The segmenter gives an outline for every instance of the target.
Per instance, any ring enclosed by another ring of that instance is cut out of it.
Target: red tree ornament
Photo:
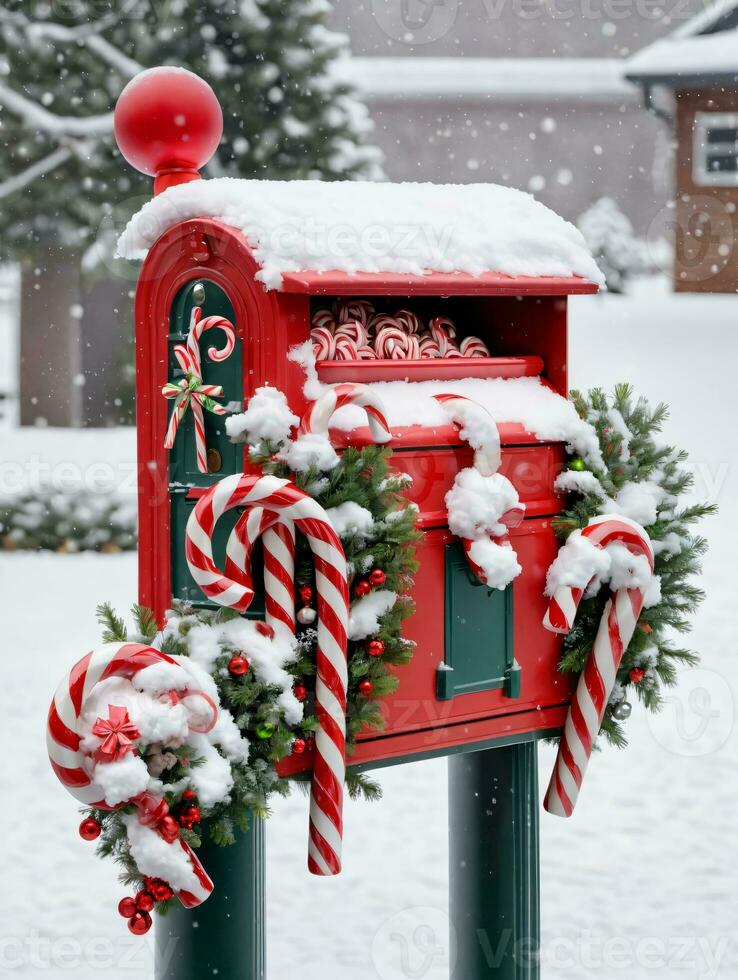
[[[358,597],[365,597],[371,590],[371,583],[366,579],[361,579],[354,585],[354,594]]]
[[[199,169],[209,161],[218,147],[222,135],[223,121],[221,108],[213,90],[202,78],[182,68],[172,67],[157,67],[140,73],[127,84],[117,101],[114,117],[115,136],[122,155],[134,168],[147,175],[155,176],[154,193],[157,194],[171,186],[199,179]]]
[[[630,680],[635,684],[637,684],[641,682],[645,676],[645,671],[642,669],[637,667],[632,669],[629,673]]]
[[[375,568],[370,572],[369,579],[372,586],[382,586],[386,581],[386,573],[380,568]]]
[[[240,677],[245,675],[249,669],[249,664],[247,659],[243,655],[239,654],[229,660],[228,670],[230,674],[235,677]]]
[[[301,683],[294,684],[293,692],[298,701],[305,701],[307,694],[307,689],[305,685]]]
[[[358,686],[359,692],[365,696],[369,696],[373,691],[373,685],[371,681],[366,679],[360,682]]]
[[[118,911],[121,916],[125,918],[130,919],[137,913],[136,902],[133,897],[123,897],[118,904]]]
[[[385,645],[383,641],[375,638],[370,641],[367,646],[367,653],[372,657],[378,657],[383,655],[385,649]]]
[[[90,817],[83,820],[79,826],[79,835],[86,841],[92,841],[98,838],[101,832],[101,825],[95,818]]]
[[[150,930],[152,923],[151,915],[147,912],[141,911],[137,911],[128,921],[128,928],[134,935],[141,936],[145,934]]]

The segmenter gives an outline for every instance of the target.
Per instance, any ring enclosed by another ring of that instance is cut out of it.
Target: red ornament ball
[[[301,601],[305,604],[309,604],[313,598],[313,588],[309,585],[304,585],[300,587],[299,592]]]
[[[176,819],[170,814],[166,814],[158,824],[158,829],[164,838],[171,843],[179,836],[179,826]]]
[[[182,799],[188,801],[192,802],[197,799],[197,795],[195,791],[191,789],[185,789],[182,794]]]
[[[307,697],[307,689],[305,685],[301,683],[294,684],[293,692],[298,701],[304,701]]]
[[[366,579],[360,579],[354,587],[354,594],[358,597],[363,597],[369,594],[371,590],[371,586],[370,582]]]
[[[130,919],[136,914],[137,910],[135,898],[130,897],[123,897],[118,904],[118,911],[121,916],[125,918]]]
[[[179,822],[181,826],[191,828],[195,823],[199,823],[201,819],[201,812],[198,806],[190,805],[185,808],[179,815]]]
[[[149,912],[153,910],[155,904],[155,900],[152,894],[145,890],[143,890],[138,892],[135,898],[135,906],[137,911],[145,912]]]
[[[114,113],[115,136],[122,155],[136,170],[152,176],[171,170],[189,172],[193,175],[210,160],[219,144],[223,129],[222,111],[213,90],[202,78],[187,70],[175,67],[157,67],[140,73],[127,84],[119,96]]]
[[[275,632],[273,627],[265,622],[259,621],[256,625],[257,632],[266,637],[270,639],[274,639]]]
[[[230,659],[228,669],[230,674],[235,677],[240,677],[245,675],[249,669],[249,664],[247,659],[241,654],[237,654]]]
[[[373,691],[373,685],[371,681],[367,679],[360,681],[358,686],[359,692],[366,696],[370,695]]]
[[[383,641],[379,639],[372,639],[367,646],[367,653],[372,657],[377,657],[382,656],[385,650],[385,645]]]
[[[381,568],[375,568],[370,572],[369,579],[372,586],[382,586],[386,581],[386,574]]]
[[[295,738],[292,743],[292,754],[299,755],[304,753],[306,748],[306,741],[301,738]]]
[[[645,670],[636,667],[631,670],[629,674],[630,679],[635,685],[641,682],[645,676]]]
[[[86,841],[93,841],[99,837],[101,832],[101,826],[98,820],[92,817],[90,817],[83,820],[79,826],[79,835]]]
[[[128,929],[135,935],[140,936],[144,935],[151,929],[152,921],[150,914],[144,911],[137,911],[134,915],[128,922]]]

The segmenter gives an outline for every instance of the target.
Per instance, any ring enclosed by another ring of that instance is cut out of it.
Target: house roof
[[[317,292],[535,292],[539,282],[542,292],[581,292],[583,280],[602,284],[602,276],[579,230],[525,192],[493,184],[439,185],[426,183],[279,181],[220,179],[195,181],[170,188],[146,204],[131,220],[119,240],[118,251],[123,258],[140,259],[167,230],[189,219],[212,218],[241,232],[260,268],[256,276],[269,289],[312,293]]]
[[[705,87],[715,85],[738,86],[738,29],[718,33],[674,39],[666,39],[655,43],[630,59],[626,68],[626,77],[634,81],[650,84],[664,84],[674,88]]]
[[[700,13],[686,22],[670,35],[641,50],[625,63],[625,78],[647,86],[659,84],[674,88],[700,88],[719,85],[738,86],[738,0],[717,0]]]

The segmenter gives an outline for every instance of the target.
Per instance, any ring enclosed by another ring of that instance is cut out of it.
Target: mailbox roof
[[[500,292],[553,294],[595,291],[603,278],[578,229],[525,192],[493,184],[439,185],[427,183],[385,183],[300,181],[278,182],[221,178],[173,186],[146,204],[131,220],[118,242],[119,255],[131,259],[142,258],[161,235],[176,224],[194,218],[211,217],[243,234],[260,269],[257,276],[268,289],[308,293],[495,293]]]

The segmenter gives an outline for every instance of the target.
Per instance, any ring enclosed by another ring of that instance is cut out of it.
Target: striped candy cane
[[[202,334],[208,329],[219,328],[226,334],[226,343],[222,349],[208,348],[208,355],[215,363],[227,359],[235,348],[235,331],[233,325],[226,318],[219,316],[202,317],[201,307],[193,307],[186,345],[175,345],[174,354],[185,376],[178,382],[170,382],[162,388],[162,394],[175,402],[165,438],[165,448],[172,450],[177,432],[188,406],[192,407],[195,430],[196,449],[198,470],[203,473],[208,473],[205,436],[204,409],[219,415],[226,415],[226,409],[213,400],[224,395],[220,385],[207,385],[203,383],[200,349],[199,345]]]
[[[251,571],[251,556],[255,545],[259,538],[263,539],[264,584],[265,597],[265,620],[277,632],[284,632],[293,637],[295,633],[295,531],[293,522],[283,520],[278,513],[266,510],[262,507],[254,507],[242,514],[230,535],[227,543],[224,570],[226,576],[252,586]]]
[[[475,448],[474,466],[484,476],[490,476],[498,471],[501,461],[501,447],[498,428],[489,412],[476,402],[464,396],[448,393],[434,395],[435,400],[442,406],[457,429],[462,429],[467,425],[476,422],[484,424],[487,437],[483,445]]]
[[[621,661],[635,630],[645,599],[644,588],[620,588],[610,596],[604,610],[592,650],[587,659],[574,694],[560,742],[556,761],[544,803],[547,811],[560,816],[570,816],[576,804],[596,736],[599,731]],[[654,565],[653,549],[646,531],[638,524],[622,516],[605,515],[594,518],[579,534],[603,549],[613,542],[620,542],[636,556],[646,556],[652,573]],[[555,632],[568,632],[573,626],[578,606],[585,589],[563,586],[556,589],[544,619],[545,627]]]
[[[460,395],[448,393],[443,393],[433,397],[444,409],[453,423],[463,433],[466,426],[475,426],[477,432],[485,432],[486,438],[482,444],[474,446],[474,467],[483,477],[490,477],[498,472],[501,461],[501,447],[498,428],[490,413],[480,405],[472,400]],[[518,526],[524,518],[525,505],[519,502],[499,516],[499,523],[510,529]],[[475,575],[483,582],[487,581],[484,570],[472,557],[472,549],[475,541],[464,538],[462,544],[468,564]],[[505,533],[494,537],[494,544],[511,547],[509,535]],[[505,480],[504,476],[497,479]]]
[[[50,706],[47,725],[47,745],[50,762],[57,777],[75,799],[85,806],[108,810],[135,804],[140,823],[155,829],[171,846],[180,848],[187,855],[192,871],[190,886],[175,893],[187,909],[201,904],[213,890],[213,885],[193,851],[179,836],[178,830],[172,828],[173,820],[169,815],[166,801],[146,792],[112,808],[104,802],[105,792],[90,778],[91,758],[81,751],[80,719],[97,684],[115,676],[132,680],[139,671],[152,665],[167,664],[184,671],[173,659],[150,647],[135,643],[110,643],[90,652],[77,663],[59,685]],[[162,691],[162,694],[174,694],[180,699],[202,693],[183,690],[174,692]],[[211,711],[217,716],[216,706],[208,699]]]
[[[384,410],[381,400],[367,385],[348,382],[331,386],[315,401],[302,418],[298,431],[298,438],[305,435],[316,433],[328,436],[330,421],[335,412],[346,405],[355,405],[365,410],[374,442],[382,444],[392,440],[391,432],[384,414]]]
[[[305,535],[314,553],[318,613],[316,711],[318,723],[310,813],[309,868],[315,875],[333,875],[340,871],[342,832],[343,785],[345,777],[345,725],[347,678],[347,636],[349,597],[345,557],[341,543],[325,511],[315,500],[288,481],[269,476],[262,477],[233,475],[214,485],[197,503],[187,523],[185,551],[191,574],[205,595],[222,605],[245,612],[253,597],[253,587],[239,578],[228,577],[214,565],[212,549],[212,533],[216,522],[225,511],[234,507],[257,507],[279,514],[282,522],[290,522]]]

